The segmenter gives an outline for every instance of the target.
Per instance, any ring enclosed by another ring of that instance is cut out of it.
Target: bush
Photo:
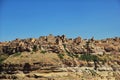
[[[13,55],[15,57],[21,55],[21,52],[18,52]]]
[[[6,58],[7,60],[8,56],[9,55],[3,54],[1,55],[0,56],[0,65]]]
[[[80,58],[78,59],[87,61],[87,63],[90,61],[94,61],[94,67],[95,71],[97,68],[97,64],[98,64],[100,59],[97,57],[99,56],[93,55],[86,53],[87,54],[82,54]]]
[[[67,52],[67,55],[73,58],[74,57],[73,53]]]
[[[79,59],[81,60],[90,61],[92,60],[92,58],[90,54],[82,54]]]
[[[43,50],[40,52],[44,54],[48,51],[43,51]]]
[[[37,45],[35,45],[34,44],[33,49],[34,52],[38,51],[38,49]]]
[[[58,56],[61,60],[62,58],[63,60],[64,54],[58,54]]]
[[[82,54],[79,59],[82,60],[86,60],[87,62],[90,61],[98,61],[99,59],[96,55],[86,54]]]
[[[0,63],[2,63],[5,59],[1,57],[0,58]]]
[[[63,45],[64,49],[66,49],[66,45],[64,43]]]

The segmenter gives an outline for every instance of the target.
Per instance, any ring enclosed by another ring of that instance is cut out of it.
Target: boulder
[[[81,37],[78,37],[74,39],[74,43],[79,44],[83,41],[82,40]]]
[[[55,43],[56,39],[55,38],[51,33],[48,37],[47,35],[47,42],[50,43]]]

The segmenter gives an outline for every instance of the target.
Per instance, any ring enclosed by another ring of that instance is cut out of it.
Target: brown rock
[[[78,37],[74,39],[74,43],[79,44],[83,41],[82,40],[81,37]]]

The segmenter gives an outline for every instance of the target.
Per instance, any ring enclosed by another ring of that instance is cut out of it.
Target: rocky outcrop
[[[20,71],[25,72],[23,73],[28,73],[32,71],[39,70],[41,71],[39,72],[50,72],[51,70],[51,72],[57,68],[61,66],[54,65],[49,63],[48,64],[37,62],[39,63],[35,63],[31,64],[30,63],[20,64],[0,64],[0,73],[13,74],[15,74],[19,72]]]
[[[66,51],[66,50],[70,52],[71,53],[79,54],[87,52],[93,53],[104,52],[108,52],[112,53],[113,52],[118,52],[116,53],[120,52],[120,38],[117,37],[113,38],[109,38],[102,40],[94,40],[94,38],[88,39],[90,40],[85,40],[80,37],[78,37],[74,39],[67,39],[65,35],[59,36],[54,36],[51,34],[48,36],[41,36],[41,37],[37,39],[33,38],[23,39],[17,39],[12,41],[6,42],[1,42],[0,45],[0,53],[5,53],[10,55],[11,54],[15,54],[13,53],[28,51],[28,52],[40,50],[43,50],[47,52],[52,52],[61,53]]]
[[[66,36],[65,35],[59,36],[54,36],[51,34],[47,36],[42,36],[38,38],[18,39],[12,41],[6,42],[0,42],[0,79],[17,79],[17,77],[22,76],[38,78],[41,78],[41,74],[33,73],[35,74],[30,75],[29,73],[36,71],[40,73],[62,72],[75,72],[73,73],[80,72],[81,75],[81,72],[88,71],[84,74],[91,72],[93,69],[94,71],[95,63],[97,64],[96,66],[98,67],[96,71],[120,71],[120,60],[119,62],[120,56],[120,39],[119,37],[103,39],[104,40],[95,40],[93,36],[91,39],[83,39],[80,37],[78,37],[74,39],[70,38],[66,38]],[[84,54],[91,54],[100,57],[99,62],[91,61],[92,60],[88,61],[82,60],[81,61],[80,56]],[[22,75],[18,73],[22,72]],[[92,72],[92,76],[94,73],[95,72]]]

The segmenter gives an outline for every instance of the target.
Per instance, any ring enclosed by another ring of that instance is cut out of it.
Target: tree
[[[94,63],[94,68],[96,71],[97,67],[97,66],[99,59],[96,55],[92,55],[88,53],[84,54],[82,54],[79,59],[82,60],[87,61],[87,64],[89,64],[89,61],[93,61]]]
[[[87,63],[88,65],[89,61],[93,61],[94,63],[94,69],[96,70],[97,69],[97,65],[99,62],[98,63],[99,59],[96,55],[92,55],[89,53],[92,53],[91,49],[94,41],[94,37],[93,37],[86,42],[86,46],[87,52],[85,54],[81,55],[80,59],[87,61]]]

